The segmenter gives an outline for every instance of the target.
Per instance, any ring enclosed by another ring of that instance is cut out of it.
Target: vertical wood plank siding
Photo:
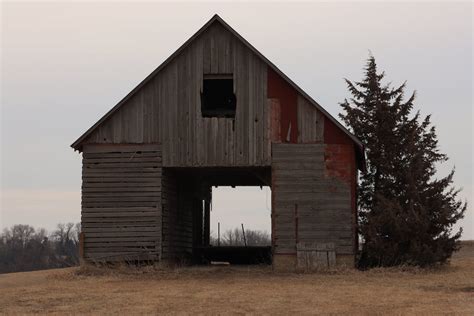
[[[298,114],[298,143],[323,143],[324,117],[321,112],[315,110],[314,106],[305,98],[298,94],[297,100]]]
[[[265,118],[267,103],[267,65],[238,39],[221,25],[216,23],[193,42],[114,114],[86,139],[85,143],[140,143],[157,142],[163,145],[163,167],[192,166],[271,166],[269,140],[270,126]],[[235,118],[203,118],[201,114],[200,94],[202,90],[203,74],[218,74],[233,74],[235,95],[237,102]]]
[[[114,261],[112,260],[159,259],[161,250],[161,170],[162,160],[160,145],[142,145],[140,146],[85,146],[83,156],[82,180],[82,210],[81,215],[82,231],[84,235],[84,253],[85,259]]]
[[[272,165],[272,194],[273,206],[272,211],[273,235],[275,250],[275,254],[296,254],[296,246],[298,242],[307,242],[334,243],[338,254],[353,254],[352,210],[351,205],[351,189],[349,184],[337,178],[327,177],[325,171],[325,144],[278,144],[274,143],[272,147],[273,160]]]

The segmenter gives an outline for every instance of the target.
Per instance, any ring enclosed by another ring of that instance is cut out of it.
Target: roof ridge
[[[157,74],[172,60],[202,33],[216,21],[222,25],[242,42],[246,46],[260,58],[295,89],[299,93],[321,112],[348,136],[357,146],[361,154],[362,160],[364,160],[364,147],[361,141],[351,133],[338,121],[318,103],[269,60],[228,24],[216,13],[197,31],[187,40],[173,53],[167,58],[151,73],[143,80],[120,101],[74,142],[74,143],[70,146],[76,150],[80,150],[80,145],[84,139],[88,136],[101,124],[119,108],[142,87]]]

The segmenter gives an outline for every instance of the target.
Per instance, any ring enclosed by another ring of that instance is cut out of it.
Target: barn
[[[213,186],[269,186],[271,190],[271,210],[272,264],[275,270],[291,270],[343,264],[353,266],[357,243],[357,210],[356,205],[357,173],[365,167],[363,144],[325,110],[216,14],[174,53],[70,146],[82,154],[82,204],[81,211],[82,233],[82,255],[85,260],[149,260],[167,262],[186,261],[192,263],[201,247],[209,247],[210,219]]]

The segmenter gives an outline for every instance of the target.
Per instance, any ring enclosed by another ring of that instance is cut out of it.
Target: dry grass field
[[[197,267],[168,270],[151,268],[143,269],[121,269],[117,270],[90,268],[77,268],[6,274],[0,276],[0,314],[50,313],[55,314],[148,314],[152,313],[169,314],[319,314],[337,313],[364,314],[474,314],[474,242],[466,242],[461,251],[454,256],[450,265],[432,270],[406,269],[375,269],[367,272],[355,271],[341,271],[316,274],[275,274],[267,267]]]

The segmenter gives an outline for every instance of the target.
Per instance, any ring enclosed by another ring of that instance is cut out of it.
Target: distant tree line
[[[75,224],[73,223],[62,224],[61,222],[53,232],[49,233],[43,228],[36,229],[28,225],[15,225],[10,228],[6,228],[0,235],[0,273],[4,273],[66,267],[78,265],[79,261],[79,245],[80,223]]]
[[[217,236],[213,233],[211,233],[210,243],[216,247],[219,243],[221,247],[222,246],[244,246],[245,244],[248,246],[271,246],[271,237],[267,231],[251,230],[245,230],[245,239],[243,232],[241,228],[233,228],[235,229],[230,229],[221,234],[219,241]]]

